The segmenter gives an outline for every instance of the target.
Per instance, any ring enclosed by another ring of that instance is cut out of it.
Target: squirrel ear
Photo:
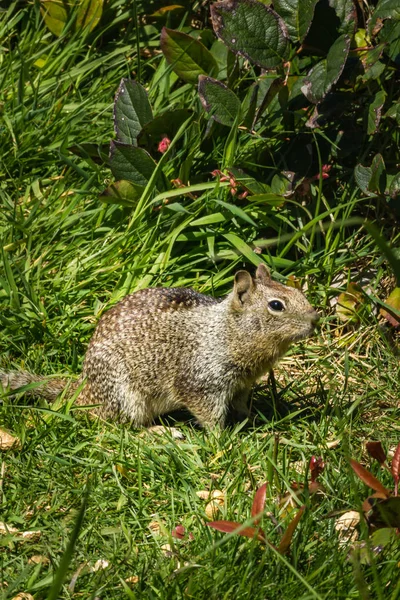
[[[241,308],[245,302],[249,299],[254,288],[253,280],[251,276],[247,271],[241,270],[236,273],[234,280],[233,299],[233,303],[235,308]]]
[[[271,278],[270,273],[268,269],[264,263],[260,263],[256,271],[256,278],[262,282],[262,283],[267,284],[270,280]]]

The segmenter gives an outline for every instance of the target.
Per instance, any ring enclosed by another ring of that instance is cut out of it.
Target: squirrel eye
[[[270,302],[269,300],[268,306],[273,310],[279,312],[280,312],[286,309],[285,308],[284,304],[281,301],[277,300],[271,300]]]

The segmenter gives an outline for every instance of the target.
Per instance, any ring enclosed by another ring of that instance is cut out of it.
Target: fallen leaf
[[[205,509],[205,513],[208,519],[213,519],[217,516],[220,511],[221,507],[224,506],[224,500],[220,498],[217,498],[212,500],[206,505]]]
[[[41,531],[20,531],[14,527],[10,526],[3,522],[0,522],[0,535],[6,535],[11,534],[23,539],[23,540],[30,541],[39,539],[41,535]]]
[[[344,323],[351,321],[358,321],[359,318],[357,312],[359,308],[364,302],[364,298],[361,287],[357,283],[351,282],[347,285],[347,290],[338,296],[336,308],[336,312],[340,321]]]
[[[160,523],[156,521],[151,521],[148,526],[154,535],[161,535],[161,528]]]
[[[213,490],[211,493],[211,498],[213,499],[225,501],[225,493],[220,490]]]
[[[6,535],[9,534],[18,534],[19,532],[19,530],[11,526],[4,523],[5,522],[0,522],[0,534]]]
[[[171,535],[172,537],[178,539],[183,539],[186,537],[191,540],[195,539],[194,538],[193,534],[189,532],[190,533],[187,532],[185,527],[181,525],[178,525],[172,530]]]
[[[358,531],[354,528],[356,528],[360,521],[360,514],[356,511],[348,511],[340,516],[335,522],[335,528],[338,533],[341,543],[345,543],[352,542],[356,541],[358,537]]]
[[[204,500],[208,500],[210,497],[210,492],[207,490],[199,490],[201,491],[197,491],[196,494],[200,499]]]
[[[169,558],[173,556],[173,550],[172,546],[168,543],[164,543],[166,544],[161,545],[161,549],[164,555]]]
[[[48,557],[41,555],[34,555],[28,559],[28,564],[43,564],[45,565],[50,563],[50,561]]]
[[[400,287],[396,287],[385,301],[388,306],[393,308],[398,311],[400,311]],[[400,325],[400,318],[386,311],[385,309],[381,308],[379,313],[386,318],[386,319],[392,326],[397,327]]]
[[[337,439],[326,443],[326,445],[328,449],[332,449],[338,446],[341,442],[341,440],[339,439]]]
[[[1,429],[0,430],[0,450],[4,450],[2,451],[13,449],[11,448],[18,449],[21,447],[21,443],[19,439],[19,438],[16,437],[5,431]]]
[[[109,567],[109,563],[108,561],[103,559],[100,559],[96,561],[94,565],[89,568],[89,571],[92,572],[96,572],[100,570],[103,570]]]

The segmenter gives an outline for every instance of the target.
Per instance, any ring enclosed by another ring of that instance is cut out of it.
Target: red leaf
[[[309,484],[308,488],[310,495],[313,495],[319,491],[324,491],[324,489],[323,485],[315,481],[311,481]]]
[[[325,467],[325,463],[323,461],[322,457],[318,457],[312,456],[310,460],[310,466],[309,464],[311,482],[315,482],[318,477],[323,471]]]
[[[390,491],[383,486],[372,474],[359,463],[353,459],[350,459],[351,466],[356,474],[366,485],[370,487],[376,491],[381,493],[388,497],[390,496]]]
[[[171,535],[173,538],[182,539],[184,539],[186,535],[186,531],[185,527],[181,525],[178,525],[172,530]],[[194,539],[193,538],[192,534],[189,534],[190,539]]]
[[[375,442],[371,441],[366,444],[366,448],[371,457],[376,459],[381,465],[386,462],[386,454],[384,450],[380,441]]]
[[[305,510],[305,506],[302,506],[298,511],[294,518],[290,523],[282,538],[277,550],[281,554],[285,554],[289,550],[292,538],[295,530]]]
[[[251,516],[256,517],[257,515],[261,515],[264,509],[265,504],[266,496],[267,483],[264,483],[261,487],[257,489],[254,498],[251,511]],[[258,518],[254,520],[254,525],[256,525],[260,522]]]
[[[206,523],[206,525],[224,533],[235,533],[252,539],[256,537],[259,542],[266,542],[263,530],[260,528],[246,527],[240,531],[237,530],[243,525],[236,522],[227,521],[223,520],[211,522]]]
[[[400,472],[400,443],[399,443],[396,449],[392,462],[391,469],[395,482],[395,496],[397,496],[398,492],[398,487]]]

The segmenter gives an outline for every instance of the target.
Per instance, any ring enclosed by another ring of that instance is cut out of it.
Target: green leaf
[[[286,28],[282,20],[275,11],[261,3],[254,0],[227,0],[211,5],[211,14],[214,31],[221,40],[236,54],[241,55],[265,69],[271,69],[279,66],[288,58],[289,46]]]
[[[390,183],[389,192],[390,197],[393,199],[397,198],[400,194],[400,172],[393,177],[393,178]]]
[[[110,166],[113,174],[117,180],[127,180],[132,182],[141,186],[146,186],[156,166],[155,162],[145,150],[131,145],[123,144],[117,141],[112,141],[110,145]]]
[[[137,137],[144,126],[153,119],[152,110],[145,90],[138,82],[128,79],[122,79],[115,97],[114,108],[114,128],[118,141],[128,144],[136,145],[137,141]]]
[[[137,201],[140,197],[145,187],[126,180],[122,180],[114,183],[107,187],[99,196],[100,201],[111,204],[117,204],[125,206],[130,206],[135,205]]]
[[[385,116],[393,119],[396,121],[397,125],[400,125],[400,102],[394,102],[388,110]]]
[[[355,167],[354,173],[356,182],[363,192],[368,195],[382,194],[385,192],[386,182],[386,177],[385,166],[383,158],[379,153],[374,158],[370,167],[365,167],[360,164]]]
[[[309,73],[305,79],[304,84],[301,88],[301,90],[310,102],[317,104],[326,96],[332,87],[338,80],[343,70],[348,54],[350,46],[350,39],[347,35],[342,35],[334,42],[330,49],[326,58],[318,63]]]
[[[383,27],[379,34],[379,41],[385,43],[385,54],[398,66],[400,66],[400,20],[395,21],[394,19],[387,19],[384,23]]]
[[[274,0],[274,8],[284,21],[291,40],[302,42],[304,39],[310,27],[313,18],[315,6],[318,0]]]
[[[400,312],[400,287],[396,287],[391,293],[385,301],[385,304],[399,312]],[[390,313],[382,307],[380,310],[380,314],[385,317],[390,324],[396,327],[400,325],[400,317]]]
[[[45,23],[48,28],[54,35],[59,36],[61,35],[65,25],[69,18],[69,16],[65,5],[58,0],[41,0],[41,13],[44,19]]]
[[[370,35],[374,36],[375,33],[380,31],[381,27],[381,22],[387,19],[392,19],[395,21],[400,21],[400,5],[398,0],[380,0],[377,5],[371,17],[368,22],[368,30]]]
[[[383,158],[380,154],[376,154],[373,159],[371,166],[371,177],[369,185],[369,189],[372,191],[383,194],[385,191],[386,185],[386,181],[385,164]]]
[[[201,42],[184,33],[163,27],[160,40],[161,49],[167,61],[171,66],[175,73],[184,81],[188,83],[196,84],[198,80],[199,75],[209,75],[216,74],[218,70],[217,62],[212,55]]]
[[[181,126],[188,119],[192,113],[187,109],[176,109],[174,110],[168,110],[147,123],[141,131],[137,139],[137,143],[141,146],[148,148],[158,144],[164,136],[173,139]]]
[[[338,28],[339,34],[345,34],[352,35],[357,27],[357,14],[356,5],[353,0],[329,0],[329,4],[335,11],[340,21],[340,25]]]
[[[69,0],[68,3],[62,0],[41,0],[41,12],[47,27],[55,35],[60,36],[62,33],[66,24],[71,18],[73,9],[77,6],[76,17],[73,27],[73,31],[79,31],[86,28],[90,31],[94,29],[98,23],[102,15],[104,0]]]
[[[102,15],[103,7],[104,0],[76,0],[79,5],[75,27],[75,31],[87,28],[91,31],[96,27],[99,22]]]
[[[356,182],[360,189],[367,195],[375,195],[375,193],[369,190],[369,184],[372,176],[372,172],[370,167],[365,167],[361,164],[357,164],[354,170],[354,174]]]
[[[219,81],[209,77],[204,76],[200,76],[199,79],[198,89],[201,102],[206,112],[211,113],[212,118],[224,125],[231,126],[237,117],[241,112],[241,104],[237,96],[229,88]]]
[[[382,109],[385,101],[386,95],[385,90],[379,90],[376,94],[369,106],[368,113],[368,129],[367,131],[369,135],[373,134],[377,132],[381,117]]]

